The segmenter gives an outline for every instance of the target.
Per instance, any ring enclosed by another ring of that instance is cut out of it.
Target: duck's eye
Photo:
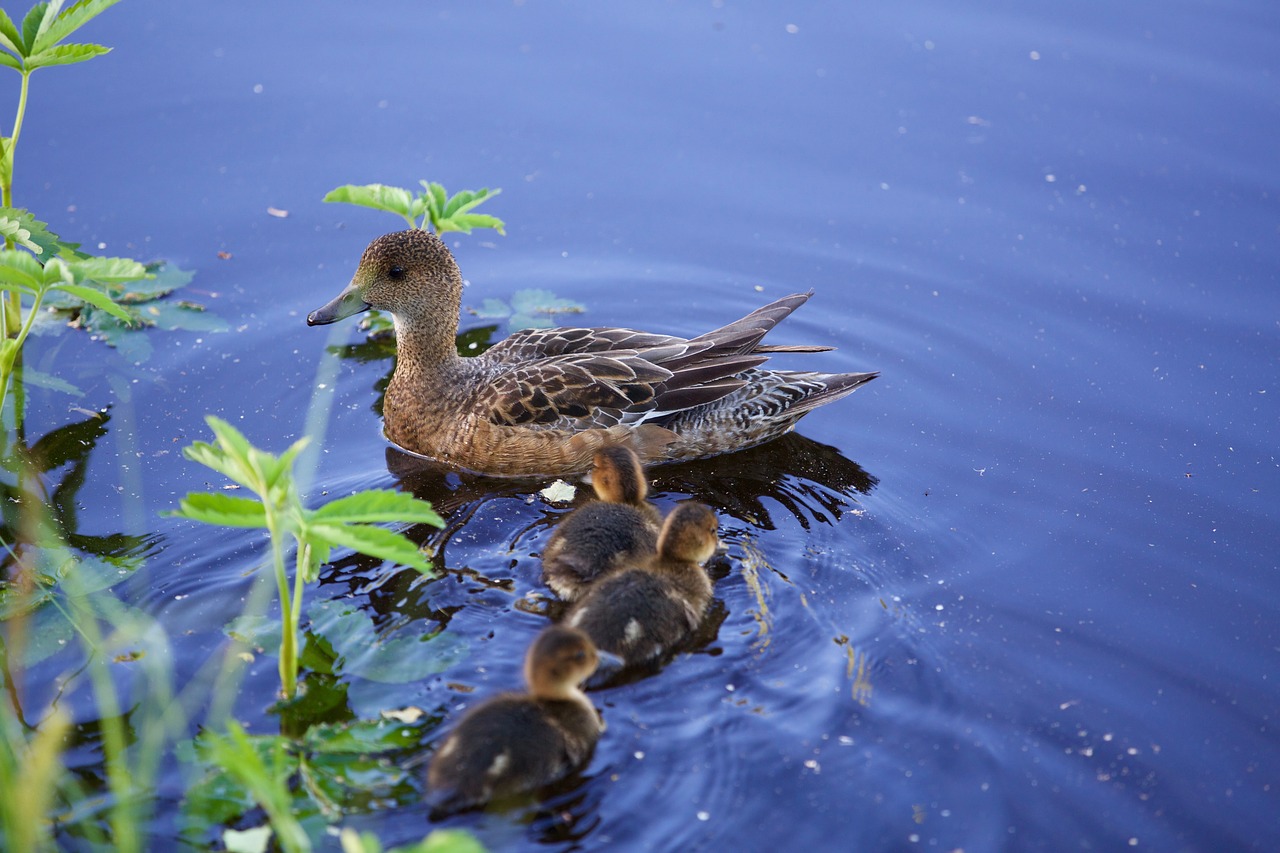
[[[401,266],[396,265],[390,268],[388,272],[389,276],[393,279],[402,279],[405,273],[405,269]]]

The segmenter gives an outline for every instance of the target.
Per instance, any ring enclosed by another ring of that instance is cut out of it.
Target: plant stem
[[[3,169],[3,180],[0,184],[0,202],[5,207],[12,207],[12,188],[13,172],[17,145],[24,118],[29,89],[30,70],[23,70],[20,94],[12,133],[3,159],[7,159],[7,168]],[[21,313],[20,300],[20,292],[16,291],[3,291],[0,297],[6,301],[5,324],[2,330],[6,336],[13,334],[19,326]],[[12,238],[5,238],[5,249],[14,248]]]
[[[296,636],[293,608],[280,540],[279,521],[275,515],[274,508],[267,505],[267,524],[272,544],[272,555],[276,580],[281,602],[282,635],[279,668],[282,690],[286,698],[291,699],[296,695],[297,665]]]
[[[23,345],[33,325],[42,304],[44,292],[41,290],[36,293],[33,304],[30,310],[17,333],[14,349],[14,357],[11,363],[6,359],[0,359],[0,410],[2,410],[7,397],[11,378],[21,357]],[[20,407],[15,404],[15,426],[20,426],[22,421]],[[20,312],[20,293],[15,291],[8,295],[19,301],[18,309]]]

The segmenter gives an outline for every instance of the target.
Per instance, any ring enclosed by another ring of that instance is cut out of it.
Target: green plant
[[[461,830],[435,830],[418,843],[390,848],[385,853],[484,853],[485,848],[470,834]],[[341,832],[340,837],[343,853],[384,853],[381,842],[371,833],[358,833],[348,827]]]
[[[15,158],[27,105],[31,76],[38,68],[82,62],[109,52],[109,48],[94,44],[59,44],[67,37],[118,0],[82,0],[63,12],[61,0],[48,3],[38,3],[29,10],[18,28],[5,10],[0,10],[0,63],[21,74],[21,85],[12,131],[9,136],[0,136],[0,204],[5,210],[0,212],[0,229],[5,235],[6,247],[11,248],[18,242],[40,255],[44,249],[39,238],[42,225],[24,211],[13,211],[12,189]],[[19,302],[16,293],[6,295],[8,313],[4,327],[6,334],[12,334],[18,330]]]
[[[90,258],[68,261],[53,257],[43,265],[27,252],[14,249],[0,250],[0,282],[15,295],[25,294],[32,297],[33,302],[22,321],[16,337],[0,339],[0,406],[4,401],[16,360],[47,295],[60,291],[128,323],[131,317],[101,289],[102,284],[131,282],[148,276],[142,264],[126,258]]]
[[[443,526],[443,521],[430,505],[404,493],[388,490],[367,490],[339,499],[312,511],[303,507],[292,474],[293,463],[308,441],[302,438],[279,456],[257,449],[236,429],[213,415],[205,418],[217,438],[213,444],[198,442],[184,449],[184,456],[221,473],[258,496],[256,500],[219,493],[190,493],[171,514],[215,525],[267,529],[270,535],[271,559],[281,606],[282,630],[279,666],[282,689],[287,699],[295,695],[297,687],[299,629],[305,585],[318,577],[319,569],[334,547],[345,547],[427,572],[431,570],[421,550],[403,535],[373,525],[382,522],[409,522]],[[284,561],[286,537],[292,537],[295,545],[295,567],[292,595]]]
[[[404,218],[411,228],[433,230],[438,234],[453,231],[469,233],[476,228],[492,228],[505,236],[505,223],[494,216],[470,212],[486,200],[501,193],[500,189],[463,190],[450,197],[442,185],[424,180],[419,182],[423,189],[416,193],[404,188],[378,184],[341,186],[327,193],[322,201],[348,203],[394,213]]]

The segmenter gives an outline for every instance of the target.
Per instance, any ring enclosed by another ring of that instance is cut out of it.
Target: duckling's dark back
[[[559,524],[544,550],[542,558],[544,577],[548,585],[564,600],[573,600],[580,596],[587,586],[621,565],[638,562],[654,552],[656,548],[659,520],[657,510],[646,504],[639,506],[598,501],[577,509]]]
[[[536,700],[516,693],[496,697],[465,716],[431,761],[428,773],[428,804],[437,812],[453,812],[533,791],[567,775],[590,760],[600,730],[596,713],[572,701]]]
[[[657,510],[646,501],[648,487],[639,458],[629,447],[616,445],[599,449],[593,456],[592,485],[599,499],[574,511],[558,525],[543,553],[544,578],[549,586],[562,598],[568,601],[576,600],[592,582],[621,566],[640,562],[655,552],[661,520]]]

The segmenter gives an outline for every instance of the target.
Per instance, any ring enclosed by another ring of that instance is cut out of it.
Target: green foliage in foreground
[[[443,521],[427,503],[402,492],[387,490],[365,490],[332,502],[314,511],[302,505],[292,474],[293,463],[308,441],[304,437],[279,456],[257,449],[233,426],[211,415],[205,419],[216,435],[215,443],[197,442],[183,450],[186,457],[219,472],[257,496],[256,500],[222,493],[191,493],[181,502],[180,509],[170,514],[211,524],[232,527],[265,528],[270,532],[272,559],[283,622],[279,665],[282,689],[287,698],[295,695],[297,687],[299,629],[305,585],[317,578],[320,566],[328,561],[333,548],[347,548],[427,572],[431,569],[418,547],[403,535],[373,525],[384,522],[407,522],[443,526]],[[296,560],[292,595],[284,562],[286,536],[294,540]]]
[[[500,193],[500,189],[463,190],[450,197],[442,185],[424,180],[419,182],[423,189],[416,194],[408,189],[380,184],[339,186],[327,194],[322,201],[348,203],[393,213],[403,217],[411,228],[419,228],[441,234],[451,231],[469,233],[476,228],[492,228],[505,236],[505,223],[496,217],[472,212],[475,207]]]

